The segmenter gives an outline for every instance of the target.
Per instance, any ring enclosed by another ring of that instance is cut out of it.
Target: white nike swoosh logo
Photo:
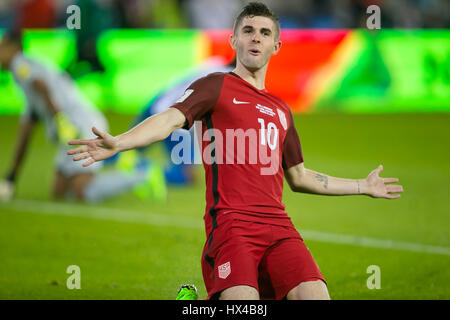
[[[239,101],[235,99],[237,98],[234,98],[233,101],[234,104],[248,104],[251,102]]]

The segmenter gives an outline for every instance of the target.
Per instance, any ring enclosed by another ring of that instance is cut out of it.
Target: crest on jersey
[[[218,274],[219,278],[224,279],[226,279],[229,275],[231,272],[231,267],[230,262],[227,262],[219,266],[218,267]]]
[[[280,120],[281,125],[283,126],[284,130],[287,130],[287,122],[285,114],[283,111],[277,108],[278,115]]]

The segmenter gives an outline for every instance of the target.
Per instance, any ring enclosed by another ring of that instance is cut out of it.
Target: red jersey
[[[234,218],[241,220],[288,226],[293,226],[282,201],[284,170],[303,162],[303,157],[299,138],[295,128],[291,111],[283,101],[266,90],[259,90],[235,74],[231,73],[213,73],[194,82],[173,106],[182,112],[187,120],[184,128],[190,128],[197,120],[196,127],[201,123],[201,146],[206,182],[206,211],[204,216],[207,235],[219,225],[223,219]]]

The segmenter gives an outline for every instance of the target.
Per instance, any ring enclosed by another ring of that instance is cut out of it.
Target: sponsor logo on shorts
[[[219,266],[218,267],[218,272],[219,278],[224,279],[225,279],[230,275],[231,271],[231,267],[230,262],[227,262]]]

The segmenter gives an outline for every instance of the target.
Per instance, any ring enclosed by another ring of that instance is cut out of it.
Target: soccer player
[[[91,103],[80,95],[72,81],[66,74],[62,74],[43,65],[37,61],[24,56],[22,51],[22,33],[17,31],[8,31],[3,36],[0,45],[0,63],[2,68],[11,71],[15,81],[24,92],[27,103],[25,110],[21,117],[16,148],[13,158],[12,165],[5,179],[0,181],[0,200],[10,200],[15,194],[15,182],[22,162],[24,158],[33,127],[39,119],[44,123],[48,139],[58,144],[58,149],[55,161],[56,170],[52,194],[56,198],[69,197],[90,202],[96,202],[133,188],[141,188],[140,194],[145,195],[157,194],[156,200],[163,200],[165,196],[165,184],[162,171],[153,166],[130,172],[110,172],[102,174],[96,174],[103,165],[99,163],[87,168],[72,161],[71,157],[66,154],[69,148],[67,142],[75,138],[83,138],[93,137],[90,129],[94,126],[102,130],[107,130],[108,126],[106,119]]]
[[[98,138],[90,140],[77,140],[70,143],[82,145],[70,151],[75,160],[87,159],[83,165],[88,166],[122,151],[147,145],[163,139],[176,129],[189,127],[201,120],[203,160],[206,175],[206,211],[204,217],[207,237],[202,256],[202,271],[209,299],[329,299],[326,282],[311,254],[293,225],[282,202],[283,175],[293,191],[326,195],[368,195],[372,197],[392,199],[399,198],[402,186],[389,184],[399,181],[395,178],[383,178],[379,176],[382,166],[374,170],[364,179],[346,179],[333,177],[305,168],[299,139],[290,109],[282,100],[265,90],[265,76],[270,58],[281,49],[279,19],[262,3],[249,3],[235,20],[233,33],[230,37],[230,44],[236,52],[237,64],[233,72],[211,74],[194,82],[180,99],[168,110],[148,118],[132,129],[115,137],[95,128]]]

